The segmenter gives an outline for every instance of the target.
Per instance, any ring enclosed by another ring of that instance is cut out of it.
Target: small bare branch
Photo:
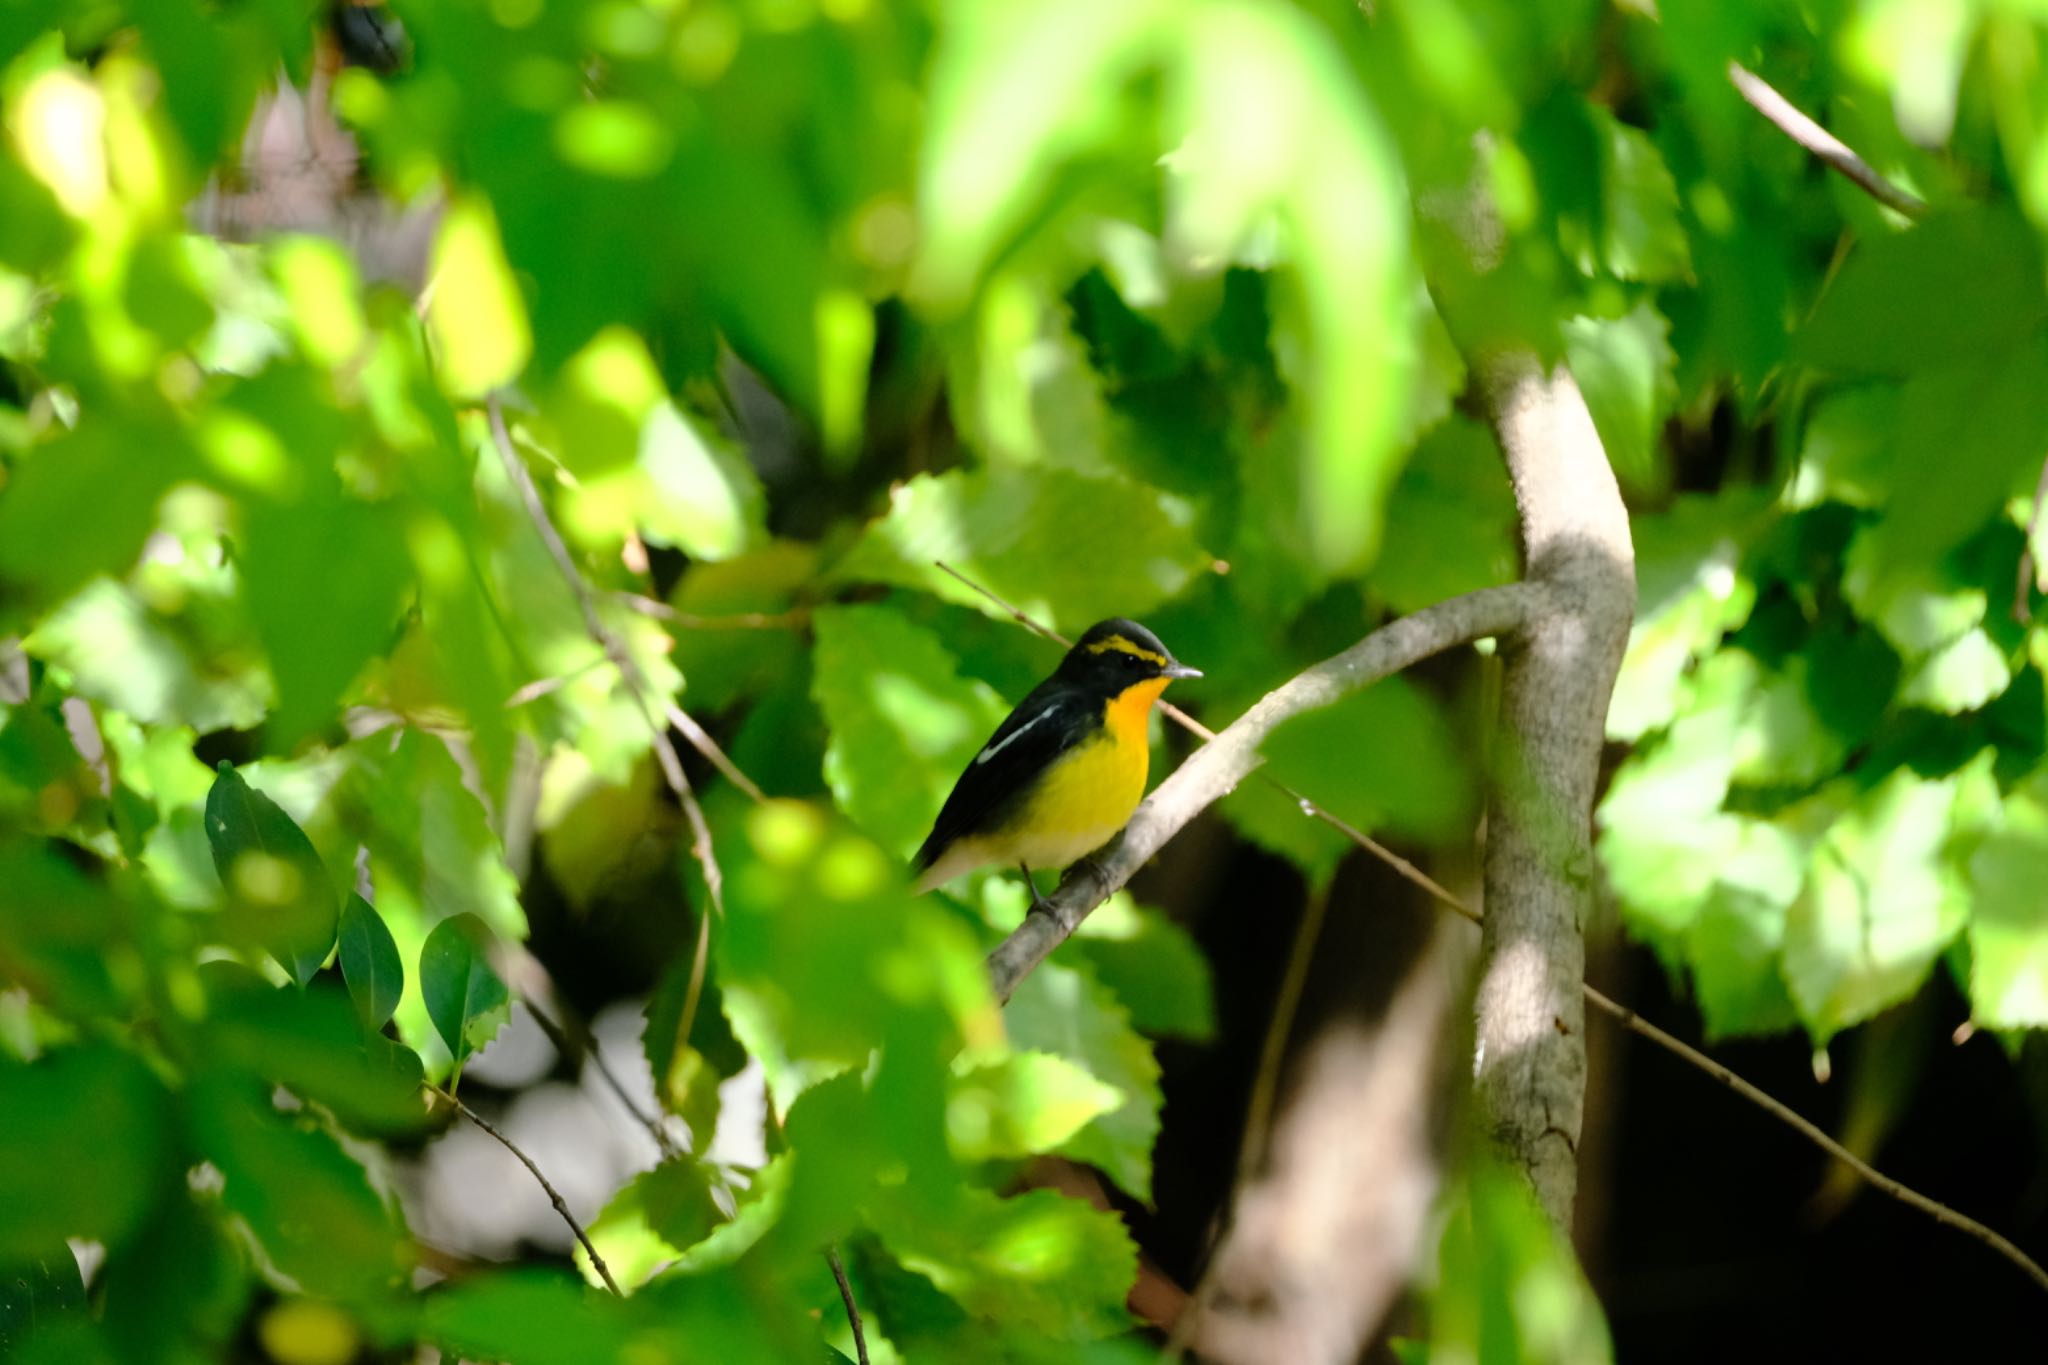
[[[1802,148],[1856,185],[1881,204],[1908,218],[1921,218],[1929,211],[1926,203],[1883,177],[1858,156],[1853,150],[1796,107],[1767,82],[1732,60],[1728,68],[1728,77],[1743,99]]]
[[[558,1214],[571,1230],[577,1241],[582,1246],[605,1285],[614,1296],[624,1297],[605,1262],[569,1209],[561,1195],[530,1157],[498,1129],[451,1093],[438,1087],[428,1086],[429,1091],[443,1100],[474,1125],[494,1139],[521,1162],[543,1189]]]
[[[870,1359],[865,1339],[863,1322],[851,1286],[836,1248],[828,1247],[825,1253],[844,1305],[856,1349],[859,1365],[870,1365]]]

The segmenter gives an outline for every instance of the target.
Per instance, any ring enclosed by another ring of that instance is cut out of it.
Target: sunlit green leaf
[[[439,367],[449,389],[456,394],[480,395],[516,378],[532,353],[532,338],[526,308],[505,253],[491,205],[475,195],[466,195],[450,205],[442,220],[433,255],[427,321],[437,346]]]
[[[1959,885],[1940,859],[1949,835],[1961,779],[1925,780],[1901,770],[1865,796],[1848,816],[1837,822],[1812,855],[1804,889],[1791,908],[1783,950],[1784,974],[1804,1022],[1821,1040],[1898,1002],[1916,989],[1934,960],[1963,927],[1967,908]]]
[[[1048,1053],[1021,1052],[956,1071],[946,1117],[954,1151],[966,1160],[1026,1156],[1058,1148],[1087,1123],[1121,1106],[1124,1093],[1102,1082],[1078,1064]]]
[[[2048,1027],[2048,902],[2043,893],[2048,884],[2048,807],[2038,775],[2010,795],[2004,806],[2006,826],[1988,837],[1968,862],[1971,899],[1968,937],[1970,952],[1969,992],[1973,1018],[1982,1026],[2011,1029]]]
[[[1277,233],[1283,258],[1300,274],[1284,287],[1279,325],[1283,369],[1303,399],[1299,524],[1308,563],[1329,574],[1365,568],[1378,552],[1386,497],[1395,483],[1418,362],[1413,272],[1398,157],[1378,111],[1326,32],[1302,13],[1267,6],[1223,2],[1202,6],[1187,25],[1184,65],[1175,82],[1175,111],[1185,139],[1170,159],[1168,240],[1198,268],[1247,258],[1253,236]]]
[[[1040,966],[1021,983],[1005,1009],[1004,1021],[1012,1042],[1017,1048],[1048,1052],[1075,1063],[1122,1097],[1114,1110],[1091,1120],[1057,1147],[1060,1152],[1095,1165],[1134,1197],[1150,1201],[1153,1147],[1160,1125],[1159,1069],[1150,1046],[1133,1031],[1128,1014],[1104,988],[1075,970],[1048,963]]]
[[[1190,532],[1188,510],[1176,500],[1120,479],[1091,479],[1053,469],[994,469],[918,478],[895,491],[887,514],[871,526],[834,572],[843,579],[876,580],[920,588],[984,611],[998,611],[987,599],[933,566],[942,560],[1025,610],[1076,633],[1110,615],[1138,616],[1182,589],[1204,557]]]
[[[1084,961],[1095,978],[1110,989],[1141,1032],[1206,1041],[1216,1029],[1208,961],[1187,931],[1159,911],[1138,907],[1122,892],[1098,908],[1061,950],[1070,959]]]
[[[1121,1327],[1128,1321],[1122,1303],[1137,1270],[1136,1250],[1116,1216],[1047,1191],[1034,1191],[1008,1200],[977,1191],[963,1191],[946,1219],[914,1222],[888,1215],[877,1228],[889,1251],[906,1266],[924,1275],[971,1313],[1071,1340],[1092,1338]]]
[[[951,786],[1008,711],[1005,703],[985,684],[962,676],[941,641],[891,608],[880,605],[826,608],[813,617],[817,640],[813,689],[832,735],[825,756],[825,775],[841,808],[874,835],[907,856],[927,832]]]
[[[1520,1362],[1524,1365],[1597,1365],[1615,1357],[1598,1298],[1593,1295],[1570,1247],[1535,1202],[1524,1178],[1483,1157],[1477,1165],[1461,1173],[1453,1192],[1438,1251],[1440,1269],[1427,1311],[1430,1360]]]
[[[690,1158],[674,1158],[637,1177],[614,1196],[587,1229],[597,1251],[622,1286],[636,1286],[702,1239],[724,1219],[713,1196],[709,1175],[700,1162]],[[587,1264],[588,1254],[578,1247],[578,1261],[593,1278],[595,1273]]]
[[[1626,487],[1655,488],[1662,478],[1658,447],[1663,421],[1678,395],[1671,371],[1676,359],[1668,341],[1669,325],[1653,307],[1644,302],[1617,319],[1578,317],[1565,321],[1564,334],[1573,377],[1578,383],[1609,459]]]

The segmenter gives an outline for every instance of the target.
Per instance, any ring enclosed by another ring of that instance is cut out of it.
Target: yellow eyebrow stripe
[[[1161,667],[1166,667],[1167,659],[1160,654],[1136,645],[1120,636],[1116,636],[1087,646],[1088,653],[1099,654],[1113,651],[1129,654]]]

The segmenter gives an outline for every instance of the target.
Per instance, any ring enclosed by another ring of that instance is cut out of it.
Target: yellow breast
[[[1020,843],[1031,846],[1018,855],[1035,866],[1060,867],[1096,849],[1122,828],[1144,796],[1149,766],[1147,720],[1151,704],[1165,687],[1166,679],[1153,679],[1134,686],[1107,704],[1103,729],[1062,757],[1049,772],[1016,825]]]

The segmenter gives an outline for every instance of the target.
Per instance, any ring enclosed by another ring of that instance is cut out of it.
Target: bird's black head
[[[1124,618],[1113,618],[1097,623],[1082,635],[1061,663],[1059,673],[1070,680],[1099,686],[1113,695],[1136,683],[1154,679],[1194,678],[1202,676],[1198,670],[1179,664],[1154,634],[1141,625]]]

